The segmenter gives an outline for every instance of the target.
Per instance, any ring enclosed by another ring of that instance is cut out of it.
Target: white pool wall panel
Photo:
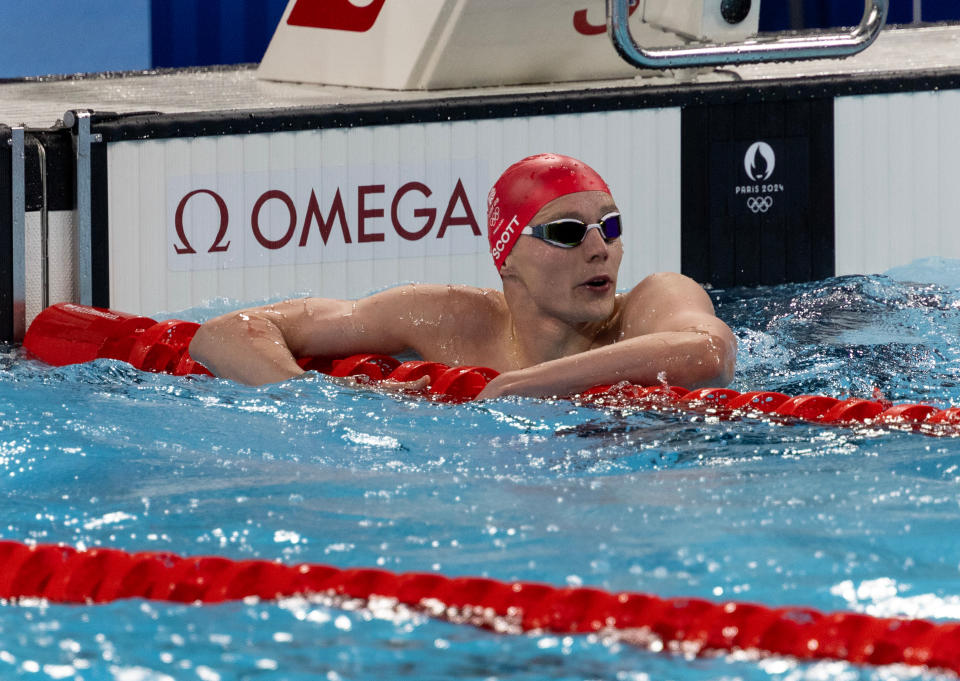
[[[836,274],[880,273],[925,257],[960,258],[960,90],[946,90],[836,98],[835,105],[836,262]]]
[[[76,242],[75,213],[71,211],[49,211],[48,216],[48,292],[49,304],[75,301],[79,295],[76,274]],[[40,211],[28,211],[25,215],[25,286],[26,320],[28,325],[43,309],[42,240],[42,215]]]

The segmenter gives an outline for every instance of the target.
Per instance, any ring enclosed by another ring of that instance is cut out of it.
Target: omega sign
[[[183,188],[168,195],[169,252],[168,265],[175,270],[217,269],[275,264],[298,264],[425,255],[463,254],[486,251],[487,244],[474,206],[478,203],[467,188],[477,189],[475,179],[447,175],[446,179],[407,179],[393,183],[386,182],[352,183],[345,177],[339,182],[305,186],[301,178],[252,191],[249,182],[219,178],[210,184]]]

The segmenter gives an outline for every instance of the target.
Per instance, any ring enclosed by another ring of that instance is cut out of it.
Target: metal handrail
[[[875,40],[886,21],[889,0],[865,0],[865,10],[860,25],[846,32],[807,32],[756,38],[739,43],[713,44],[699,44],[690,46],[647,49],[640,47],[635,41],[629,27],[629,0],[606,0],[608,32],[619,54],[629,63],[637,67],[661,69],[727,65],[774,61],[847,57],[862,51]]]
[[[41,185],[41,221],[40,244],[41,274],[41,309],[46,309],[50,304],[50,290],[49,243],[50,239],[49,232],[49,212],[47,156],[45,147],[39,138],[35,136],[32,140],[37,145]]]

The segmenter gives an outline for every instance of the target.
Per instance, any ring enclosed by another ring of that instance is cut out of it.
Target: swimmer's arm
[[[679,275],[656,275],[647,279],[627,296],[623,312],[623,339],[616,343],[500,375],[480,394],[481,399],[510,394],[532,396],[571,395],[595,386],[627,381],[641,385],[656,385],[664,382],[690,389],[723,386],[732,381],[736,352],[736,339],[726,324],[716,317],[709,296],[695,282]]]
[[[733,379],[738,341],[728,326],[716,316],[712,301],[703,287],[688,277],[675,273],[665,272],[649,276],[627,295],[623,315],[623,334],[625,339],[653,338],[661,340],[670,348],[662,354],[663,370],[667,383],[689,388],[726,386]]]
[[[623,340],[614,344],[514,371],[505,372],[492,381],[478,397],[482,399],[508,395],[548,397],[576,394],[598,385],[615,384],[624,381],[645,386],[667,383],[688,388],[725,386],[731,380],[732,365],[711,333],[689,332],[662,332]]]
[[[433,315],[430,295],[407,295],[409,287],[400,287],[357,301],[312,298],[300,299],[229,313],[207,322],[200,327],[190,345],[190,355],[217,376],[252,385],[283,381],[304,374],[294,358],[312,356],[341,357],[361,352],[397,354],[415,346],[417,329],[404,321]]]

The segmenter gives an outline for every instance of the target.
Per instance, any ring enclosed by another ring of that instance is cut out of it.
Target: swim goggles
[[[526,227],[519,233],[535,237],[556,246],[564,248],[573,248],[581,244],[585,239],[590,229],[597,228],[605,242],[609,243],[621,236],[622,232],[622,226],[621,215],[617,212],[612,212],[600,218],[600,222],[593,224],[587,224],[580,220],[571,218],[562,219],[538,225]]]

